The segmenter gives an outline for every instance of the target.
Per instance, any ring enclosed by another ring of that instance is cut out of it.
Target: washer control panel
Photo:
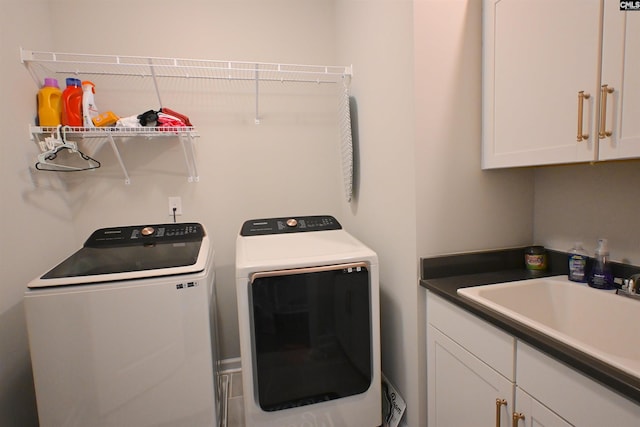
[[[125,246],[141,244],[169,243],[201,241],[205,234],[202,225],[198,223],[171,223],[169,224],[164,224],[133,226],[128,226],[105,228],[97,230],[88,238],[84,245],[86,247],[102,247]]]
[[[333,230],[338,230],[342,228],[339,222],[332,216],[324,215],[318,216],[285,217],[279,218],[258,219],[246,221],[243,225],[240,232],[240,236],[251,236],[305,232]]]

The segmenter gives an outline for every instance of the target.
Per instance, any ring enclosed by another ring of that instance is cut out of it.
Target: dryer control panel
[[[286,217],[278,218],[258,219],[246,221],[243,225],[240,232],[240,236],[251,236],[305,232],[335,230],[343,229],[341,225],[333,216],[323,215],[317,216]]]

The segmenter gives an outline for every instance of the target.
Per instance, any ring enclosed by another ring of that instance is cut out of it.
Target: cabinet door
[[[523,415],[516,423],[514,419],[513,427],[568,427],[573,426],[557,415],[521,389],[516,387],[516,412]]]
[[[596,382],[575,370],[528,345],[519,341],[517,345],[517,377],[518,386],[535,398],[540,403],[550,410],[560,415],[563,419],[576,426],[638,427],[640,423],[640,405]],[[520,401],[516,401],[519,408]]]
[[[620,11],[620,2],[616,0],[605,0],[603,35],[602,70],[602,84],[614,90],[607,96],[606,111],[606,119],[600,132],[611,132],[611,135],[603,135],[599,142],[599,156],[600,160],[640,157],[640,12],[634,11],[630,12]]]
[[[484,0],[483,27],[483,169],[589,161],[596,159],[594,132],[599,71],[601,0]],[[583,132],[590,136],[585,140],[577,142],[578,98],[580,90],[592,95],[584,102],[583,121]]]
[[[489,426],[499,425],[505,427],[510,425],[510,416],[512,412],[515,389],[514,384],[431,325],[428,325],[427,337],[428,413],[428,426],[434,427]],[[498,404],[496,399],[505,400],[505,404]],[[496,418],[500,418],[500,424],[496,423]]]

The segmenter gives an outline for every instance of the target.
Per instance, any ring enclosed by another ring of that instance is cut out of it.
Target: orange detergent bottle
[[[62,100],[61,102],[62,92],[58,85],[58,81],[54,78],[45,78],[43,87],[38,92],[37,98],[38,110],[38,122],[39,126],[50,127],[55,127],[61,124]]]
[[[76,127],[83,127],[82,106],[82,98],[83,92],[81,86],[81,82],[79,79],[71,78],[66,78],[66,87],[62,94],[62,112],[61,119],[62,125]]]

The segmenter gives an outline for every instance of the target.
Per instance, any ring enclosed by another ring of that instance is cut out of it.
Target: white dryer
[[[95,231],[81,249],[45,274],[29,283],[24,299],[40,427],[76,426],[81,427],[167,427],[218,426],[217,355],[213,251],[204,228],[197,223],[112,227]]]
[[[329,215],[251,220],[244,223],[237,239],[236,250],[236,276],[245,419],[247,427],[315,426],[372,427],[381,425],[380,324],[379,319],[379,275],[377,254],[342,229],[337,220]]]

